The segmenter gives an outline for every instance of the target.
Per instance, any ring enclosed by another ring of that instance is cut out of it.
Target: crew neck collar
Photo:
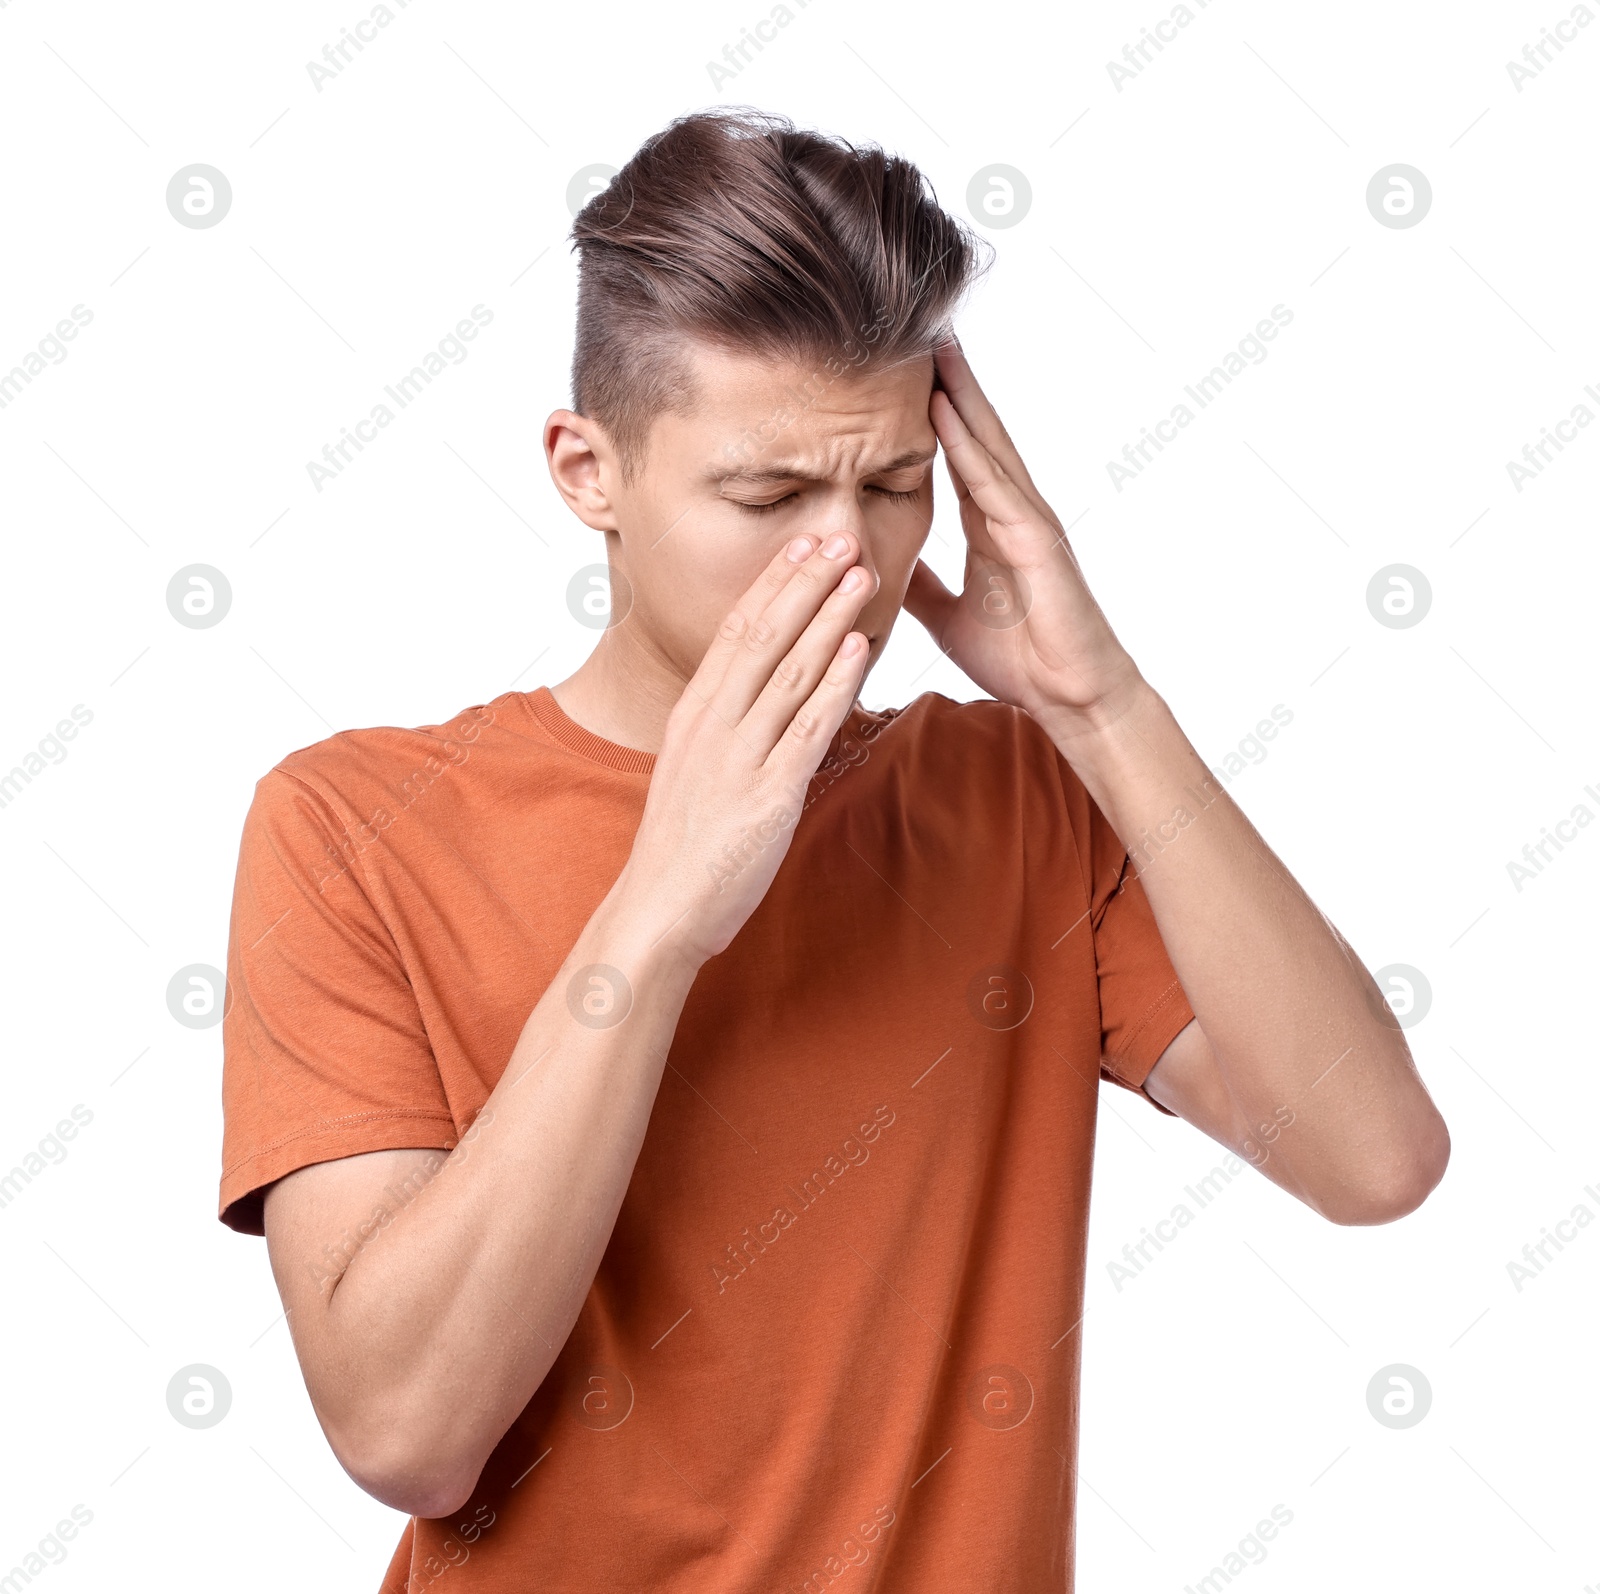
[[[585,758],[623,772],[650,774],[653,770],[657,755],[610,741],[591,732],[570,718],[561,707],[548,686],[542,685],[523,696],[531,712],[545,730],[561,745]]]
[[[542,685],[533,691],[522,695],[531,714],[556,742],[571,751],[592,761],[622,772],[648,775],[653,771],[657,758],[656,754],[618,744],[595,734],[571,719],[560,706],[549,687]],[[858,702],[853,705],[840,731],[836,732],[823,762],[835,753],[846,729],[863,718],[873,717]]]

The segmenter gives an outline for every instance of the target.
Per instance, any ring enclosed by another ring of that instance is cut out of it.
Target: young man
[[[312,1401],[335,1454],[364,1489],[411,1516],[383,1589],[612,1591],[1017,1590],[1071,1588],[1079,1344],[1095,1104],[1101,1074],[1201,1128],[1335,1223],[1384,1223],[1414,1208],[1443,1175],[1449,1139],[1371,977],[1215,781],[1090,596],[1062,532],[947,329],[975,266],[974,239],[934,205],[914,167],[760,118],[685,118],[648,143],[577,220],[582,261],[573,405],[546,423],[548,467],[569,508],[606,539],[614,612],[594,655],[555,689],[506,693],[437,727],[348,731],[288,756],[259,783],[243,837],[230,940],[222,1220],[266,1241]],[[866,712],[856,698],[903,605],[992,700]],[[942,448],[969,543],[965,591],[952,595],[920,561]]]

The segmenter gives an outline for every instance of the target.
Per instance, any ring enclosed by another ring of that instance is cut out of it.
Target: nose
[[[867,536],[867,522],[864,506],[859,495],[852,491],[841,490],[828,492],[820,507],[825,536],[835,533],[849,535],[865,547]]]
[[[874,593],[882,581],[862,526],[850,524],[850,517],[830,516],[828,525],[823,529],[820,550],[826,555],[837,558],[843,570],[858,565],[866,569],[871,577]],[[859,522],[860,517],[858,512],[854,518]]]

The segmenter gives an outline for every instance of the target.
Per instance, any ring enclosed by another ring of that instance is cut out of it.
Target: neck
[[[658,755],[663,744],[667,720],[686,689],[688,677],[655,648],[621,636],[620,629],[607,632],[577,671],[550,689],[559,707],[571,720],[594,735],[628,748]],[[843,728],[830,742],[830,755],[837,746]]]
[[[657,755],[662,747],[667,720],[686,687],[687,677],[658,651],[624,635],[625,626],[607,632],[576,672],[550,689],[562,711],[586,731],[622,746]]]

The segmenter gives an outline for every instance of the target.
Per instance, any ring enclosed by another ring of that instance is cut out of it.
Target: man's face
[[[803,532],[821,541],[836,531],[852,533],[860,545],[856,560],[878,578],[878,588],[854,624],[870,641],[869,667],[882,653],[932,521],[935,436],[928,412],[933,376],[932,357],[882,372],[845,363],[786,364],[694,344],[691,355],[697,401],[692,415],[660,414],[653,423],[644,459],[632,482],[623,486],[613,452],[598,441],[599,475],[616,523],[612,554],[632,587],[632,608],[622,625],[640,629],[625,642],[642,646],[687,679],[698,666],[720,622],[785,544]]]

